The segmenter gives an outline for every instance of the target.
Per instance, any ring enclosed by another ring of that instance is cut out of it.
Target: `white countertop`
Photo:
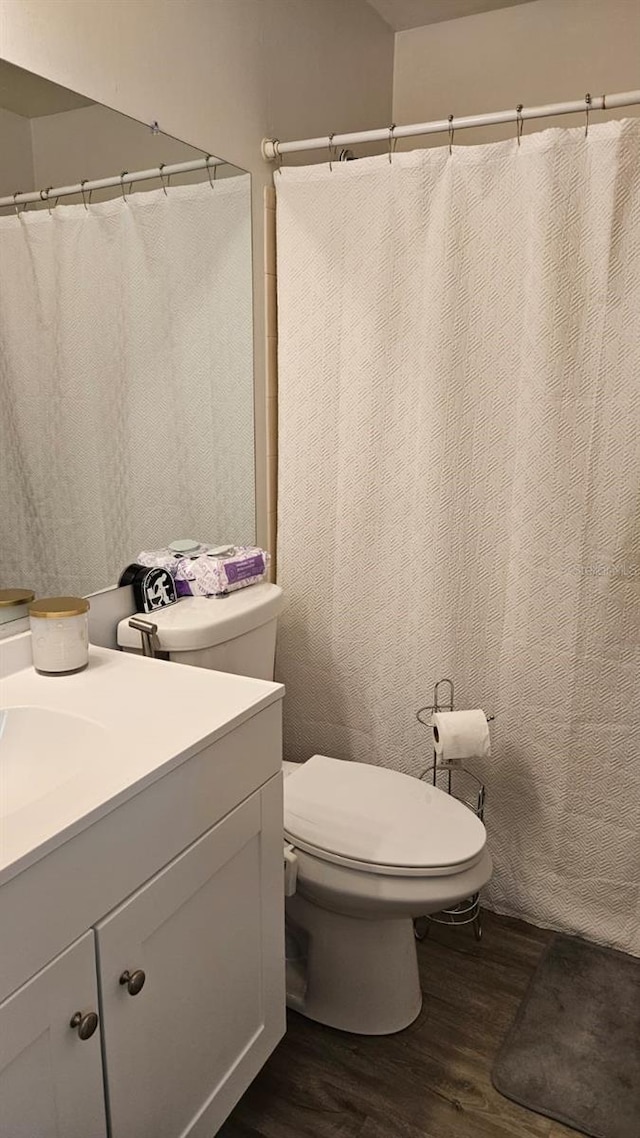
[[[59,786],[12,813],[0,813],[0,885],[6,881],[256,713],[282,698],[285,690],[280,684],[141,657],[91,646],[89,668],[73,676],[39,676],[30,665],[14,671],[5,667],[0,683],[0,709],[37,707],[81,717],[96,724],[98,745],[84,756],[84,767]]]

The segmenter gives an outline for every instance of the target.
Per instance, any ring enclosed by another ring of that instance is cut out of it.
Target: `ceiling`
[[[532,0],[368,0],[368,2],[394,31],[400,31],[457,18],[530,2]]]
[[[22,116],[30,118],[60,113],[80,107],[91,105],[91,101],[30,72],[26,71],[0,59],[0,107]]]

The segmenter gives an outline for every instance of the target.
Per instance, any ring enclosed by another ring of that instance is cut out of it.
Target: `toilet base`
[[[348,1032],[367,1035],[384,1035],[400,1031],[413,1022],[421,1010],[422,996],[419,980],[415,937],[411,918],[378,920],[349,916],[327,910],[296,894],[286,902],[288,940],[292,948],[287,964],[287,1005],[315,1021]]]

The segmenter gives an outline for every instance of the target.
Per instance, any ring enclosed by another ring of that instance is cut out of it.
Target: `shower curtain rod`
[[[397,139],[511,122],[518,124],[524,121],[573,113],[612,109],[640,104],[640,89],[611,95],[592,96],[588,94],[580,100],[530,107],[520,106],[514,109],[487,113],[473,116],[456,117],[424,123],[400,126],[393,125],[385,128],[331,135],[323,137],[286,142],[275,139],[264,139],[262,143],[262,154],[265,161],[272,161],[288,154],[311,150],[327,149],[332,150],[360,143],[388,142],[391,147]]]
[[[0,198],[0,207],[15,207],[32,203],[56,200],[61,197],[90,193],[95,190],[119,187],[124,191],[124,187],[136,182],[160,178],[164,179],[174,175],[198,171],[225,164],[224,160],[211,156],[172,165],[165,165],[131,173],[125,170],[122,174],[95,180],[86,180],[79,184],[23,193],[19,192],[13,195]]]

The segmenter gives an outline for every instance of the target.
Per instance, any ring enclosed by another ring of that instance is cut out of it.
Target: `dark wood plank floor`
[[[428,938],[418,946],[424,1005],[418,1020],[405,1031],[387,1037],[365,1037],[336,1032],[289,1011],[287,1034],[220,1132],[218,1138],[565,1138],[577,1132],[526,1110],[499,1095],[490,1082],[491,1064],[551,933],[508,918],[485,912],[483,941],[477,945],[469,929],[432,928]]]

